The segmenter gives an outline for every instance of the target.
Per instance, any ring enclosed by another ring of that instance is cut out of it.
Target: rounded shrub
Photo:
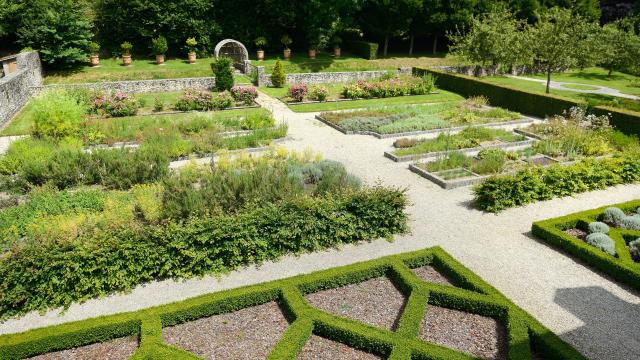
[[[38,137],[58,139],[76,135],[84,118],[85,112],[85,106],[78,103],[74,97],[64,90],[52,90],[46,92],[34,100],[33,110],[34,126],[34,135]]]
[[[640,238],[637,239],[632,241],[631,241],[628,246],[631,254],[634,259],[639,260],[640,260]]]
[[[589,233],[599,233],[608,234],[609,232],[609,227],[606,223],[600,222],[591,222],[588,226]]]
[[[603,223],[604,222],[611,224],[620,224],[622,221],[626,216],[624,212],[621,209],[613,207],[610,207],[606,209],[605,210],[602,216]]]
[[[621,227],[625,229],[634,230],[640,230],[640,215],[634,215],[632,216],[627,216],[621,221],[620,226]]]
[[[214,74],[215,80],[215,86],[218,91],[230,91],[234,84],[233,69],[232,71],[233,59],[225,57],[220,57],[214,61],[211,65],[212,70]]]
[[[594,233],[587,235],[586,240],[587,243],[605,252],[610,255],[615,256],[616,254],[614,241],[607,235],[602,233]]]
[[[286,81],[286,74],[284,70],[284,66],[282,64],[279,60],[277,60],[274,66],[272,73],[272,83],[274,87],[279,88],[283,87],[285,85]]]

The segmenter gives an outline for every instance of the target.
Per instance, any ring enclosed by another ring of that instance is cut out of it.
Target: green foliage
[[[323,102],[321,101],[326,101],[329,94],[329,90],[324,86],[318,85],[312,85],[309,89],[307,96],[310,100]]]
[[[211,64],[212,70],[214,74],[215,80],[215,86],[218,91],[230,91],[234,84],[234,80],[232,67],[233,61],[231,58],[223,57],[219,57]]]
[[[282,88],[286,83],[286,75],[284,69],[284,67],[280,61],[281,60],[277,60],[274,66],[271,78],[273,86],[278,88]]]
[[[351,52],[357,55],[369,60],[373,60],[377,58],[379,44],[375,43],[362,41],[351,41],[348,45]]]
[[[492,317],[505,326],[507,330],[509,357],[515,359],[530,359],[533,351],[551,359],[584,360],[582,355],[441,249],[436,247],[419,251],[381,258],[365,262],[285,279],[206,295],[171,304],[123,314],[113,315],[29,331],[25,333],[0,336],[0,355],[7,359],[17,359],[131,335],[139,335],[142,345],[132,359],[160,358],[191,359],[183,352],[163,345],[162,328],[219,314],[227,313],[273,301],[278,301],[292,322],[280,341],[266,358],[271,359],[295,359],[312,333],[392,359],[399,355],[411,355],[417,359],[468,359],[469,355],[445,347],[427,345],[415,338],[428,305],[435,305]],[[409,297],[398,322],[398,330],[391,332],[329,314],[309,305],[304,298],[304,294],[324,289],[335,288],[380,276],[387,276]],[[456,282],[461,287],[445,287],[419,280],[410,269],[430,264]]]
[[[24,47],[30,47],[39,51],[41,59],[47,66],[58,68],[68,68],[86,62],[87,48],[92,37],[92,22],[86,15],[85,10],[81,2],[70,0],[44,0],[34,2],[28,5],[24,4],[16,15],[19,24],[16,30],[17,42]]]
[[[285,50],[290,48],[288,47],[292,44],[293,40],[286,34],[281,37],[280,41],[284,47],[285,49]]]
[[[164,55],[168,50],[168,46],[166,38],[163,36],[159,36],[159,37],[152,39],[152,49],[156,55]]]
[[[96,42],[89,42],[88,46],[87,47],[88,50],[91,55],[98,55],[100,51],[100,45]]]
[[[263,50],[267,45],[268,44],[268,40],[264,37],[259,37],[254,40],[254,44],[256,45],[259,50]]]
[[[60,139],[71,136],[77,136],[84,118],[86,111],[84,104],[78,103],[75,98],[63,90],[50,90],[37,97],[33,101],[33,113],[34,125],[33,134],[38,137],[56,139]]]
[[[128,56],[126,55],[131,55],[131,52],[133,48],[133,46],[130,42],[126,41],[121,44],[120,45],[120,49],[123,55]]]
[[[606,223],[595,221],[597,222],[592,222],[588,224],[588,227],[589,233],[597,233],[608,234],[609,232],[609,227]]]
[[[586,236],[586,243],[599,249],[612,256],[616,256],[615,245],[614,241],[608,236],[604,233],[600,233],[596,232],[597,233],[592,233]]]
[[[248,115],[241,121],[241,125],[242,129],[247,130],[254,130],[258,129],[271,127],[275,126],[275,120],[272,116],[267,113],[253,113]]]
[[[191,37],[189,38],[187,38],[187,40],[185,42],[189,52],[191,53],[196,51],[196,47],[198,44],[198,43],[195,38]]]

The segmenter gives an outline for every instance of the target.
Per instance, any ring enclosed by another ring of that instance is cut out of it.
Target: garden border
[[[626,210],[640,207],[640,199],[623,203],[614,204],[555,218],[539,221],[532,224],[532,234],[545,242],[571,256],[579,259],[589,266],[609,276],[615,280],[630,286],[636,290],[640,290],[640,264],[622,260],[617,257],[613,257],[579,239],[573,237],[558,228],[567,226],[574,227],[580,222],[596,221],[607,207],[617,207]],[[619,238],[623,235],[617,234],[612,237],[616,243],[616,249],[623,239]],[[640,237],[640,231],[623,230],[622,232],[632,233]],[[612,232],[621,233],[620,229],[611,228]]]
[[[549,359],[582,360],[586,358],[565,342],[440,248],[434,247],[414,252],[401,254],[260,284],[204,295],[179,302],[136,311],[78,321],[19,333],[0,336],[0,358],[15,359],[106,341],[129,335],[139,335],[139,349],[130,359],[168,358],[177,359],[198,359],[195,355],[163,343],[162,328],[201,318],[234,311],[276,300],[292,323],[269,355],[268,359],[294,359],[312,333],[340,342],[358,349],[388,356],[390,360],[429,359],[476,359],[472,355],[419,340],[418,336],[423,316],[429,305],[441,306],[492,317],[504,325],[508,333],[508,360],[530,359],[533,351]],[[355,283],[387,275],[407,297],[407,304],[400,318],[398,329],[394,332],[370,326],[321,311],[309,305],[303,294]],[[460,288],[424,282],[409,269],[431,264],[457,284]]]
[[[436,95],[441,93],[437,91],[426,94],[414,95],[407,95],[384,97],[358,98],[344,98],[336,99],[321,101],[314,100],[310,100],[299,102],[288,102],[281,98],[276,98],[288,106],[292,106],[312,104],[325,103],[329,103],[348,102],[353,101],[372,100],[389,99],[393,98],[412,97],[422,96],[429,95]]]

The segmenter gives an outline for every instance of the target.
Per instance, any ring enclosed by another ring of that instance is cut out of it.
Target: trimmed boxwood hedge
[[[129,335],[139,335],[141,345],[131,359],[197,359],[194,355],[163,343],[162,328],[204,317],[225,313],[273,301],[278,302],[291,324],[268,357],[275,360],[295,359],[312,333],[343,343],[355,348],[385,356],[393,360],[427,359],[434,360],[476,359],[468,354],[418,339],[422,319],[429,305],[437,305],[493,317],[504,325],[508,333],[508,360],[532,359],[532,351],[547,359],[580,360],[585,359],[581,354],[469,270],[456,261],[439,247],[386,257],[351,265],[242,288],[210,294],[171,304],[142,310],[86,320],[28,331],[23,333],[0,336],[0,359],[17,359],[62,349],[76,347]],[[383,275],[388,276],[408,298],[396,331],[390,331],[327,313],[311,306],[303,296],[307,293],[362,281]],[[449,277],[460,287],[454,287],[422,282],[410,268],[431,264]]]
[[[454,92],[466,97],[482,95],[488,98],[492,105],[534,116],[543,117],[559,114],[572,107],[586,104],[560,96],[530,92],[503,85],[494,84],[475,77],[424,68],[413,68],[414,75],[421,76],[429,73],[435,76],[438,88]],[[640,134],[640,113],[622,109],[602,106],[598,106],[590,109],[595,115],[610,115],[611,124],[621,131],[627,134]]]
[[[628,285],[640,291],[640,264],[633,262],[627,246],[627,240],[640,238],[640,231],[626,230],[610,227],[609,235],[615,242],[617,256],[612,256],[588,244],[565,233],[564,230],[576,227],[586,230],[586,226],[591,222],[599,220],[604,210],[608,207],[616,207],[626,212],[634,210],[640,207],[640,200],[607,206],[552,219],[536,222],[532,226],[532,233],[546,242],[559,249],[580,259],[590,266],[605,273],[617,281]]]
[[[356,55],[360,56],[366,59],[372,60],[377,58],[377,55],[379,46],[377,43],[362,41],[352,41],[348,43],[351,52]]]

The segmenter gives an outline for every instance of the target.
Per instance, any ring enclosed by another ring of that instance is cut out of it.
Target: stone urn
[[[161,54],[160,55],[156,55],[156,64],[159,65],[164,65],[165,59],[165,55]]]
[[[316,49],[309,49],[308,52],[308,57],[311,59],[315,59],[316,57],[316,51],[317,53]]]
[[[257,60],[259,61],[263,61],[264,59],[265,54],[264,50],[257,50]]]
[[[188,55],[188,60],[190,64],[195,64],[196,62],[196,53],[194,52],[189,52]]]
[[[99,66],[99,55],[91,55],[90,58],[90,66],[94,67]]]
[[[289,60],[291,55],[291,50],[289,49],[285,49],[284,51],[283,49],[283,54],[284,60]]]
[[[122,57],[123,65],[126,66],[127,66],[131,65],[132,61],[132,59],[131,55],[123,55]]]
[[[340,58],[341,56],[341,48],[339,47],[335,47],[334,50],[334,57],[336,58]]]

